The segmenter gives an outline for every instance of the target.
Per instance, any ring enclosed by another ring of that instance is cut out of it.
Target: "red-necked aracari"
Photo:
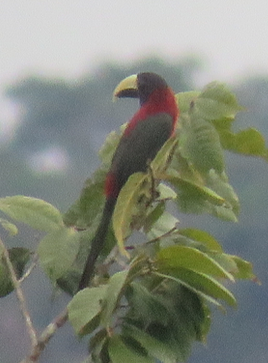
[[[179,113],[175,98],[173,92],[164,79],[155,73],[146,72],[130,76],[121,81],[115,89],[114,94],[114,98],[138,98],[140,102],[140,108],[134,115],[127,125],[113,156],[109,172],[106,177],[105,188],[106,200],[100,224],[92,241],[90,250],[79,285],[79,290],[87,287],[93,274],[95,263],[103,247],[115,205],[121,189],[127,181],[130,175],[137,172],[146,172],[148,167],[148,162],[152,161],[162,146],[174,133]]]

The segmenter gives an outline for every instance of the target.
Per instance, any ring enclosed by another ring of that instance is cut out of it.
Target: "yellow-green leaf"
[[[114,232],[120,251],[124,256],[129,256],[124,247],[124,240],[126,237],[128,235],[132,216],[140,194],[143,184],[148,177],[145,173],[136,173],[131,175],[127,182],[123,187],[118,197],[117,201],[113,215],[112,220]]]

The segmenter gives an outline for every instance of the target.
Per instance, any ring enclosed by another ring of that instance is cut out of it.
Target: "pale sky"
[[[264,0],[66,0],[2,0],[0,6],[0,93],[5,85],[31,72],[61,76],[75,77],[92,68],[99,62],[111,59],[116,60],[134,60],[143,55],[158,54],[164,57],[176,59],[189,54],[195,54],[203,57],[207,64],[204,74],[206,80],[232,81],[249,73],[268,73],[268,3]]]
[[[92,71],[100,63],[106,61],[134,61],[143,56],[158,55],[164,58],[177,60],[188,55],[196,55],[202,58],[206,65],[199,80],[200,86],[214,80],[233,82],[247,75],[256,74],[268,74],[268,4],[266,0],[0,0],[0,140],[2,144],[9,141],[14,135],[21,108],[3,97],[4,87],[20,78],[34,73],[43,75],[67,77],[74,80],[85,72]]]

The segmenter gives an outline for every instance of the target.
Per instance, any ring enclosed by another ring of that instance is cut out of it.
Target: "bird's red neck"
[[[152,93],[147,101],[143,104],[139,110],[133,117],[130,121],[126,129],[125,128],[124,136],[127,136],[136,126],[136,124],[145,119],[149,116],[159,113],[166,113],[171,115],[173,120],[173,128],[172,135],[174,132],[177,120],[179,115],[179,111],[177,106],[175,97],[173,91],[169,88],[164,89],[157,89]]]

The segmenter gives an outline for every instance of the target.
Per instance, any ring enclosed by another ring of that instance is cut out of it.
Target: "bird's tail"
[[[95,235],[91,243],[91,248],[84,268],[82,276],[79,283],[78,290],[79,291],[83,289],[88,286],[91,279],[94,271],[95,263],[104,245],[110,222],[116,202],[116,198],[108,198],[105,203],[104,209],[100,223]]]

